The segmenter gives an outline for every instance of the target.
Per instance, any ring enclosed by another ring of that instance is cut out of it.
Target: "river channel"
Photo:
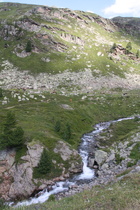
[[[17,203],[16,206],[16,207],[21,206],[27,206],[33,204],[42,203],[46,201],[47,201],[50,196],[50,195],[55,194],[66,191],[70,190],[69,189],[72,185],[76,185],[80,183],[86,183],[92,181],[95,177],[95,173],[94,169],[89,168],[88,165],[88,160],[89,154],[93,148],[93,146],[95,141],[95,137],[104,130],[108,128],[113,123],[114,123],[125,120],[130,120],[135,118],[134,116],[132,117],[122,118],[117,120],[106,122],[100,123],[95,125],[94,127],[94,131],[91,132],[83,135],[83,136],[81,139],[81,143],[79,149],[79,153],[82,159],[83,163],[83,172],[80,174],[74,175],[73,178],[68,179],[64,181],[56,182],[55,185],[53,185],[51,190],[49,191],[46,189],[39,193],[39,195],[34,197],[27,200],[22,201]],[[140,119],[140,116],[136,116],[139,117]]]

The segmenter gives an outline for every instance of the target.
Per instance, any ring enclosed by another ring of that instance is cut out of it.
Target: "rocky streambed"
[[[106,184],[111,181],[117,180],[116,175],[126,170],[127,168],[127,163],[131,160],[129,156],[131,151],[136,144],[136,142],[140,142],[140,132],[133,136],[132,137],[131,147],[128,141],[123,142],[118,144],[118,146],[113,148],[108,152],[98,148],[97,141],[96,141],[99,136],[102,132],[110,127],[110,125],[119,122],[119,121],[130,120],[134,119],[135,117],[127,117],[129,118],[124,118],[108,122],[100,123],[94,126],[94,131],[83,135],[81,144],[79,148],[79,153],[81,156],[83,163],[83,173],[75,175],[73,177],[61,182],[57,182],[52,186],[50,190],[44,190],[37,195],[35,197],[25,201],[20,202],[15,206],[28,205],[39,203],[43,203],[48,199],[50,195],[55,194],[57,199],[61,199],[62,197],[69,196],[82,191],[86,189],[90,189],[93,185]],[[119,152],[120,157],[122,157],[122,161],[117,165],[116,158],[116,152]],[[140,171],[140,166],[136,165],[132,168],[131,172]],[[140,116],[136,116],[139,118]]]

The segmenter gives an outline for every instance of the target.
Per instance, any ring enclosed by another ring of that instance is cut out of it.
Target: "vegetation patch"
[[[126,209],[130,210],[133,209],[139,209],[140,207],[139,200],[140,202],[140,196],[139,185],[140,179],[139,174],[131,174],[133,175],[128,175],[119,181],[115,183],[111,183],[104,186],[96,186],[89,190],[85,190],[81,193],[76,194],[70,197],[63,198],[59,201],[55,200],[47,202],[43,204],[39,204],[30,206],[16,208],[19,210],[24,210],[24,209],[28,210],[32,210],[36,208],[36,206],[40,208],[41,209],[55,210],[62,209],[71,210],[71,209],[75,210],[94,209],[92,210],[109,209],[107,210],[117,209],[121,210]]]
[[[139,159],[140,161],[140,142],[136,143],[136,144],[133,148],[130,154],[130,158],[135,160],[137,162]]]
[[[125,159],[126,158],[121,157],[120,155],[116,153],[115,156],[115,158],[117,165],[121,163],[121,161]]]
[[[25,145],[20,148],[16,149],[16,151],[15,160],[16,164],[24,162],[25,161],[21,160],[21,157],[25,155],[26,155],[27,149],[26,145]]]
[[[100,143],[100,144],[106,146],[110,146],[114,143],[117,142],[115,143],[123,142],[127,139],[133,134],[139,130],[139,118],[133,118],[135,119],[125,120],[120,122],[114,123],[112,123],[109,129],[100,135],[103,136],[104,136],[106,140],[102,140],[101,138]]]
[[[123,172],[116,175],[116,177],[120,177],[128,174],[131,170],[132,169],[128,169]]]

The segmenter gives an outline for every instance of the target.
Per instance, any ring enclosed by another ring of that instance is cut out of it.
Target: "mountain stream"
[[[27,206],[33,204],[42,203],[46,201],[51,196],[49,195],[55,194],[66,191],[68,191],[71,186],[80,183],[80,180],[82,184],[83,183],[88,181],[88,182],[92,181],[95,177],[95,174],[94,169],[89,168],[88,166],[88,162],[89,152],[93,149],[93,145],[95,141],[95,136],[100,133],[104,130],[108,128],[113,123],[114,123],[125,120],[133,119],[136,117],[129,117],[125,118],[122,118],[117,120],[106,122],[100,123],[95,125],[94,127],[94,131],[91,132],[83,135],[80,147],[79,148],[79,153],[82,159],[83,163],[83,171],[81,174],[75,175],[71,178],[64,181],[56,182],[55,185],[53,185],[51,190],[49,191],[46,189],[39,193],[39,195],[24,201],[18,202],[15,206],[15,207],[22,206]],[[140,116],[138,116],[139,117],[140,119]]]

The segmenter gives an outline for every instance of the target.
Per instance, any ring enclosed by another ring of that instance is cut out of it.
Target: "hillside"
[[[111,20],[120,28],[124,30],[126,30],[124,31],[130,34],[130,35],[134,35],[138,37],[140,32],[140,22],[139,18],[131,17],[116,17]]]
[[[139,141],[140,87],[140,59],[139,54],[140,38],[140,18],[125,18],[117,17],[109,20],[92,13],[81,11],[75,11],[65,8],[55,8],[37,5],[29,5],[13,3],[0,3],[0,120],[0,194],[2,199],[9,201],[18,200],[32,196],[46,188],[50,189],[51,186],[58,181],[62,181],[83,170],[83,164],[78,151],[83,135],[95,129],[93,126],[98,123],[108,122],[132,116],[124,122],[119,121],[115,125],[111,124],[109,128],[96,136],[95,144],[91,146],[88,161],[89,168],[94,168],[94,161],[100,162],[98,174],[99,178],[96,184],[100,184],[100,179],[105,183],[112,179],[114,180],[117,174],[125,171],[132,166],[136,168],[139,164]],[[48,163],[50,166],[44,174],[38,170],[44,149],[47,153]],[[7,124],[10,127],[7,133]],[[96,158],[102,154],[102,158]]]
[[[138,34],[134,36],[129,35],[134,31],[133,27],[129,34],[121,31],[119,27],[110,20],[106,19],[94,14],[80,11],[72,11],[68,9],[61,9],[39,6],[14,4],[10,3],[1,3],[1,55],[1,70],[3,70],[1,75],[1,86],[8,84],[9,88],[22,88],[26,89],[35,88],[50,91],[57,89],[62,93],[65,92],[83,92],[101,88],[112,88],[120,86],[126,88],[131,88],[139,87],[139,84],[135,78],[139,78],[139,59],[135,58],[140,42]],[[115,55],[109,53],[113,43],[123,46]],[[126,46],[128,42],[132,42],[132,48],[131,55],[125,55],[123,50]],[[10,69],[10,81],[6,78],[8,73],[4,71],[4,69]],[[16,83],[18,76],[22,79]],[[27,44],[30,44],[29,49],[27,49]],[[138,17],[136,21],[140,21]],[[24,78],[27,78],[25,83]],[[32,77],[34,75],[36,79]],[[113,84],[111,85],[111,79]]]

